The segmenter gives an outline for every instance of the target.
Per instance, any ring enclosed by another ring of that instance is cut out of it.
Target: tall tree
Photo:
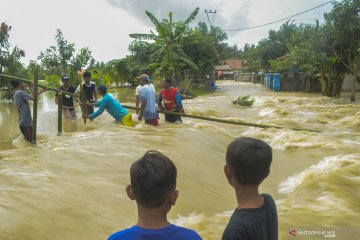
[[[355,99],[356,81],[359,75],[360,67],[360,0],[344,0],[340,2],[333,1],[333,8],[331,12],[324,15],[327,29],[332,33],[328,36],[332,38],[332,51],[335,56],[348,70],[353,76],[353,80],[351,96],[350,100],[354,103]]]
[[[179,67],[188,66],[194,70],[198,70],[198,68],[192,60],[184,51],[182,47],[181,42],[189,33],[187,29],[188,24],[192,22],[195,18],[199,12],[199,8],[196,8],[185,21],[181,22],[174,22],[172,12],[169,13],[168,19],[164,19],[160,22],[152,13],[146,11],[146,14],[154,25],[156,32],[155,34],[152,30],[150,34],[130,34],[130,37],[140,40],[152,40],[155,42],[156,48],[151,57],[154,62],[151,66],[153,68],[160,68],[165,76],[173,78],[175,73],[179,71]]]
[[[82,70],[94,64],[94,60],[92,56],[89,48],[81,48],[79,52],[76,54],[75,44],[70,42],[66,40],[61,30],[57,28],[57,32],[55,36],[56,44],[49,47],[38,56],[38,60],[40,60],[41,66],[50,73],[60,75],[65,73],[69,73],[72,77],[77,78],[76,74],[78,70]]]
[[[22,75],[24,74],[24,67],[22,63],[20,62],[20,58],[25,56],[25,52],[18,47],[16,45],[15,47],[11,49],[10,38],[10,34],[9,34],[12,28],[12,27],[3,22],[0,27],[0,73],[2,73]]]
[[[1,23],[0,28],[0,73],[3,73],[20,77],[26,77],[26,72],[24,66],[20,61],[21,57],[25,57],[25,52],[16,46],[11,49],[10,38],[10,32],[12,28],[5,23]],[[0,97],[4,99],[8,99],[8,100],[12,98],[12,91],[9,85],[9,81],[5,81],[5,79],[0,79],[0,89],[4,89],[7,90],[4,95]]]
[[[184,38],[181,44],[184,51],[194,62],[198,66],[199,72],[202,76],[208,73],[214,69],[214,65],[218,63],[220,57],[214,45],[212,36],[205,33],[197,28],[194,28],[186,38]]]
[[[55,36],[56,44],[51,46],[44,51],[39,54],[38,61],[39,59],[43,68],[49,71],[54,71],[59,74],[67,71],[75,52],[75,44],[69,42],[65,39],[63,34],[61,30],[57,28],[57,32]]]

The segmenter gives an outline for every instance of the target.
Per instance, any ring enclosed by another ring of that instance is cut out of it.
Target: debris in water
[[[250,107],[254,104],[255,98],[254,100],[251,96],[248,95],[244,96],[240,96],[231,102],[234,104],[246,107]]]

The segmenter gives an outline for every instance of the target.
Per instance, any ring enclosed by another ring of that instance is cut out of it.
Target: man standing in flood
[[[135,92],[135,103],[136,107],[139,107],[140,105],[140,91],[142,87],[143,86],[139,83],[140,84],[136,87]],[[136,78],[140,81],[140,79],[142,79],[149,82],[150,87],[154,90],[154,91],[156,95],[156,91],[155,88],[153,84],[151,84],[151,82],[150,78],[148,74],[143,74]],[[139,112],[139,110],[137,110],[137,115]]]
[[[71,120],[75,120],[76,118],[76,113],[73,100],[73,96],[71,95],[65,94],[61,94],[60,96],[62,96],[62,102],[63,108],[62,106],[63,112],[63,116],[67,119]],[[75,92],[75,88],[74,87],[70,85],[70,79],[68,75],[64,75],[61,80],[62,80],[63,85],[58,89],[72,94],[76,93]],[[57,91],[55,101],[57,105],[59,102],[59,93]]]
[[[156,94],[154,88],[150,86],[150,78],[142,78],[140,75],[139,80],[139,82],[142,87],[141,87],[139,95],[139,99],[141,103],[138,118],[140,121],[144,118],[146,124],[157,126],[159,125],[158,120],[158,116],[156,104]]]
[[[175,87],[172,87],[172,83],[170,79],[165,79],[162,84],[163,88],[160,92],[159,96],[158,97],[158,101],[160,109],[168,111],[179,112],[183,113],[184,112],[181,100],[181,96],[180,95]],[[182,123],[182,119],[181,116],[169,114],[165,114],[165,121],[173,123],[177,121],[181,123]]]
[[[19,127],[24,137],[27,141],[31,143],[32,141],[32,119],[29,101],[34,99],[34,95],[33,84],[31,83],[28,84],[31,94],[29,94],[24,91],[25,87],[23,83],[15,80],[11,81],[11,83],[12,87],[14,87],[15,91],[13,98],[15,102],[19,116]],[[40,91],[39,90],[38,95],[39,95],[46,91],[46,89],[44,89]]]

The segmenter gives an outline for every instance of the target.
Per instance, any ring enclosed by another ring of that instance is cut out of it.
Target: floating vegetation
[[[240,96],[231,102],[234,104],[239,105],[245,107],[250,107],[254,104],[255,100],[251,96],[247,95],[248,96]]]

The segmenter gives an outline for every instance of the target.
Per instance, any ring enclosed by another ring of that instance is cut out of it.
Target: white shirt
[[[136,88],[135,95],[138,96],[140,95],[140,89],[144,86],[138,85]],[[150,83],[150,87],[154,90],[155,94],[156,92],[154,85]]]

